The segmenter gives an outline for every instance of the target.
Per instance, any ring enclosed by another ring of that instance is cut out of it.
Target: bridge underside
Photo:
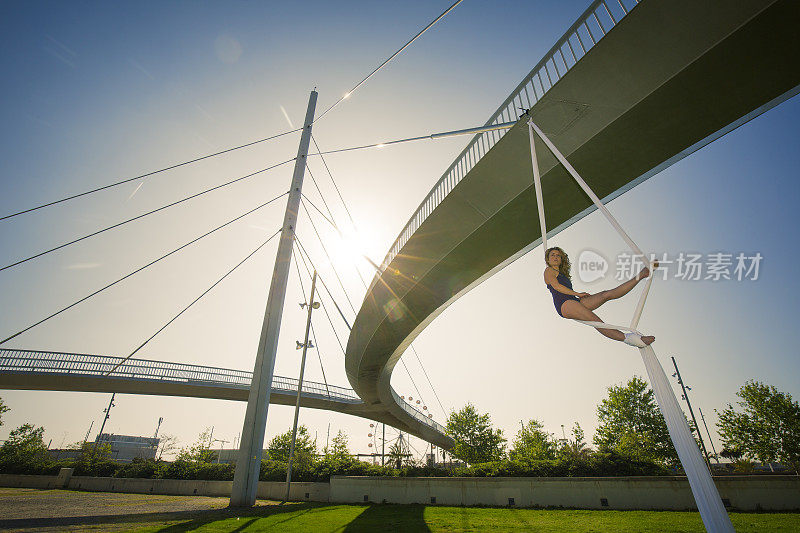
[[[247,402],[250,387],[243,385],[194,382],[179,382],[156,379],[136,379],[48,372],[18,372],[0,371],[0,390],[25,390],[108,393],[187,397],[229,400]],[[323,395],[304,392],[301,396],[301,406],[305,408],[319,409],[339,412],[393,425],[397,422],[395,418],[359,401],[330,400]],[[273,388],[270,398],[270,404],[295,406],[296,393]]]
[[[712,1],[674,0],[667,2],[644,0],[558,81],[530,111],[533,118],[602,199],[610,200],[699,148],[796,93],[800,78],[799,39],[800,3],[793,0]],[[445,308],[470,289],[541,243],[531,166],[526,117],[522,118],[483,158],[427,218],[369,290],[356,319],[347,345],[346,370],[352,387],[365,402],[403,418],[403,413],[391,396],[390,373],[409,344]],[[594,210],[592,203],[541,143],[537,145],[547,220],[551,236]],[[654,210],[665,208],[654,201]]]

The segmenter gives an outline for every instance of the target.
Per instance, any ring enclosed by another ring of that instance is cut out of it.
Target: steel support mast
[[[247,507],[255,504],[260,468],[278,339],[284,303],[302,187],[317,97],[317,91],[311,91],[292,180],[275,264],[256,358],[237,460],[230,503],[234,507]]]

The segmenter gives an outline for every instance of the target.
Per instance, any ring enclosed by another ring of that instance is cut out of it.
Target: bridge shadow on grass
[[[261,518],[290,513],[295,513],[285,518],[271,521],[270,526],[278,526],[282,523],[291,521],[318,507],[326,506],[327,504],[301,503],[283,505],[263,505],[250,508],[224,508],[220,509],[105,515],[91,515],[68,517],[7,519],[0,520],[0,531],[10,529],[76,530],[83,526],[107,526],[113,529],[118,529],[126,525],[130,527],[145,528],[150,525],[160,532],[175,532],[192,531],[206,524],[218,521],[235,518],[242,522],[228,531],[235,532],[244,531]],[[180,520],[179,524],[165,525],[159,529],[157,525]]]
[[[249,531],[298,531],[341,532],[350,533],[382,531],[431,532],[424,519],[424,505],[357,505],[314,503],[300,503],[280,506],[263,506],[251,509],[226,509],[204,512],[187,521],[154,529],[160,533],[174,533],[194,531],[202,527],[216,522],[213,530],[234,533]],[[218,523],[229,519],[228,523]]]
[[[424,518],[425,506],[421,505],[370,504],[365,506],[365,510],[359,514],[343,528],[342,532],[349,533],[384,531],[423,532],[431,532]]]
[[[223,525],[218,526],[220,531],[225,531],[229,533],[237,533],[250,530],[255,531],[266,529],[279,531],[292,526],[291,522],[304,517],[309,513],[328,504],[321,503],[290,503],[283,505],[276,505],[260,506],[252,508],[229,508],[207,511],[197,514],[193,519],[176,524],[168,525],[156,530],[160,533],[175,533],[193,531],[205,525],[226,520],[231,520],[230,529],[225,529]],[[263,519],[268,519],[267,523],[259,524]],[[279,515],[288,515],[284,517]],[[236,521],[232,521],[235,517]]]

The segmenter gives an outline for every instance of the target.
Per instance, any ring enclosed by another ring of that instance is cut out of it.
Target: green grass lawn
[[[552,510],[401,505],[358,505],[290,504],[282,506],[266,506],[237,511],[228,509],[204,512],[185,520],[165,522],[134,530],[138,532],[174,532],[191,531],[214,532],[250,532],[269,531],[296,532],[451,531],[494,531],[581,532],[705,532],[698,513],[686,512],[612,511]],[[731,513],[731,519],[738,533],[748,532],[800,531],[800,513]]]

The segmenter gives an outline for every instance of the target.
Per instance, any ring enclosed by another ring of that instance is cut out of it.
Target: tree
[[[44,461],[47,457],[47,445],[43,442],[44,427],[36,427],[31,424],[25,424],[11,431],[8,438],[0,449],[0,464],[14,466],[18,466],[34,464]]]
[[[311,439],[307,427],[303,425],[298,427],[295,445],[293,464],[299,469],[310,466],[314,459],[317,451],[316,446],[316,442]],[[270,441],[267,449],[269,454],[270,459],[288,464],[291,446],[292,432],[291,429],[284,433],[276,436]]]
[[[97,462],[111,460],[112,450],[110,443],[106,442],[97,442],[79,441],[69,446],[70,449],[79,450],[78,463],[85,465],[91,465]]]
[[[404,462],[407,463],[409,453],[407,441],[403,437],[401,432],[400,436],[390,447],[388,453],[389,464],[398,469],[402,468]]]
[[[348,436],[340,429],[331,441],[329,446],[326,446],[323,450],[324,456],[318,465],[322,471],[331,472],[340,472],[352,466],[356,461],[351,454],[348,445]]]
[[[340,461],[350,459],[352,458],[348,444],[348,435],[341,430],[340,429],[332,440],[330,446],[325,447],[324,452],[327,457]]]
[[[469,403],[458,412],[453,411],[448,418],[445,431],[456,441],[452,451],[453,455],[468,463],[477,463],[500,460],[504,454],[506,441],[501,430],[492,428],[489,414],[480,414],[473,404]]]
[[[198,441],[188,448],[182,448],[176,459],[178,461],[202,463],[211,463],[217,460],[217,453],[211,450],[211,428],[207,428],[198,435]]]
[[[720,453],[721,457],[728,459],[732,462],[739,460],[743,454],[740,450],[728,448],[724,446]]]
[[[640,377],[634,376],[623,386],[613,386],[608,388],[608,397],[598,405],[597,412],[600,423],[594,438],[594,443],[600,451],[614,451],[624,456],[644,460],[649,460],[664,464],[674,465],[680,463],[670,438],[666,424],[655,400],[654,393]]]
[[[6,406],[1,397],[0,400],[0,428],[3,424],[2,417],[3,413],[4,413],[10,410],[10,408]]]
[[[547,459],[555,459],[556,455],[557,447],[550,434],[544,431],[542,423],[535,419],[531,419],[518,431],[509,454],[511,459],[515,461],[533,461]]]
[[[157,460],[161,460],[165,453],[167,456],[172,455],[177,448],[178,448],[177,444],[178,440],[177,436],[169,434],[164,434],[160,439],[159,443],[159,447],[157,456]]]
[[[576,422],[571,431],[572,439],[570,439],[558,450],[559,456],[575,459],[583,459],[587,458],[591,455],[592,451],[588,446],[585,440],[585,435],[580,425]]]
[[[780,392],[777,388],[750,379],[738,390],[737,395],[741,400],[736,403],[743,409],[738,413],[730,403],[719,415],[718,429],[725,448],[739,452],[747,458],[754,458],[763,463],[782,462],[797,472],[800,468],[800,404],[792,399],[791,394]]]

